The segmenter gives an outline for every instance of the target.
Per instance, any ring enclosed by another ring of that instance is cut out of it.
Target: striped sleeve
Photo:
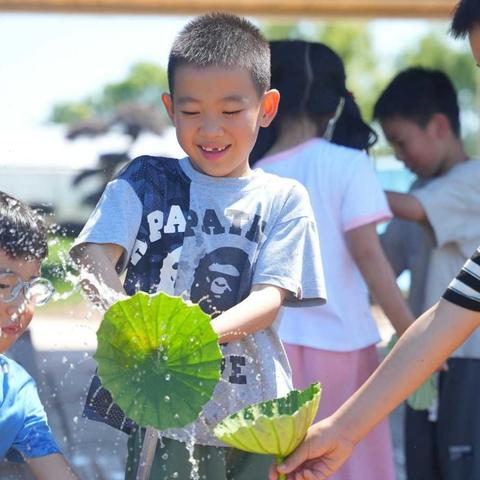
[[[480,311],[480,247],[471,258],[465,264],[456,278],[451,282],[443,296],[447,300],[457,305],[473,311]]]

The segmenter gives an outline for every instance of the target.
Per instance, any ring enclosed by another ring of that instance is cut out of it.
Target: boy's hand
[[[300,446],[285,460],[284,464],[280,466],[272,465],[269,475],[269,480],[278,480],[280,473],[287,474],[287,480],[322,480],[327,478],[333,474],[349,457],[354,447],[354,443],[343,436],[338,432],[329,419],[325,419],[310,427],[306,437]]]

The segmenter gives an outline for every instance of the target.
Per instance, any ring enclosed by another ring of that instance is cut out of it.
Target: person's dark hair
[[[477,0],[461,0],[456,6],[450,28],[450,32],[454,38],[465,38],[472,29],[480,24],[480,2]]]
[[[48,255],[47,228],[43,219],[36,211],[17,199],[3,192],[0,192],[0,249],[10,257],[29,261],[45,259]]]
[[[376,134],[363,120],[358,107],[346,87],[346,75],[342,60],[335,52],[324,44],[297,40],[286,40],[270,42],[272,72],[271,87],[280,90],[281,99],[277,116],[269,128],[260,130],[258,139],[250,158],[252,164],[264,156],[275,142],[279,132],[279,125],[285,117],[293,118],[306,116],[318,125],[318,137],[323,136],[328,119],[334,115],[340,102],[344,102],[343,110],[335,125],[331,142],[357,149],[367,149],[373,145],[377,138]]]
[[[460,115],[456,91],[448,77],[442,71],[420,67],[413,67],[400,72],[391,82],[381,94],[374,107],[374,118],[380,120],[397,117],[413,121],[422,128],[426,126],[434,114],[441,113],[446,116],[455,135],[460,136]]]
[[[270,86],[270,52],[268,43],[264,38],[259,29],[247,20],[235,15],[223,13],[211,13],[196,18],[187,24],[177,37],[174,42],[170,52],[168,64],[168,80],[170,92],[173,93],[175,72],[178,67],[184,65],[202,68],[212,66],[245,68],[251,75],[256,89],[261,96]]]

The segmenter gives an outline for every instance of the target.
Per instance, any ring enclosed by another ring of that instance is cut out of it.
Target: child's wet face
[[[394,150],[396,158],[404,163],[406,167],[421,178],[428,178],[436,175],[440,173],[443,159],[441,153],[441,145],[435,131],[435,126],[431,121],[424,127],[419,126],[418,124],[410,120],[399,117],[394,117],[381,120],[381,126],[388,141]]]
[[[247,70],[241,68],[180,66],[175,70],[173,98],[164,94],[164,103],[176,129],[178,141],[197,169],[208,175],[218,177],[239,177],[247,175],[250,171],[248,159],[255,143],[260,126],[268,126],[275,115],[278,103],[278,92],[270,91],[260,95],[256,89],[250,74]]]
[[[26,301],[23,292],[20,292],[17,298],[8,303],[4,303],[0,302],[0,327],[1,331],[0,338],[0,353],[8,350],[22,334],[28,326],[33,316],[34,307],[32,303]],[[10,257],[0,250],[0,272],[10,272],[15,274],[23,281],[30,281],[34,278],[40,276],[40,261],[27,261],[16,259]],[[0,289],[7,288],[0,281]]]

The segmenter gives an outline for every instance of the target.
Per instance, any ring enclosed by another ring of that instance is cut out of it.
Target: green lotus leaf
[[[315,417],[320,400],[321,388],[319,382],[302,391],[293,390],[285,397],[259,403],[249,406],[226,418],[216,426],[214,433],[216,437],[225,443],[238,449],[249,452],[274,455],[280,460],[294,451],[304,438]]]
[[[163,293],[149,295],[143,292],[138,292],[130,298],[116,302],[106,312],[97,334],[98,346],[94,357],[98,364],[98,372],[103,384],[111,393],[114,400],[130,418],[142,426],[150,426],[158,429],[181,428],[195,420],[203,407],[211,398],[215,387],[220,379],[220,367],[222,356],[217,336],[210,324],[210,317],[202,311],[198,305],[188,304],[178,297],[173,297]]]
[[[433,374],[414,392],[407,398],[407,403],[413,410],[428,410],[433,404],[438,397],[438,392],[436,374]],[[396,335],[393,335],[387,346],[387,351],[390,352],[395,345],[398,339]]]

